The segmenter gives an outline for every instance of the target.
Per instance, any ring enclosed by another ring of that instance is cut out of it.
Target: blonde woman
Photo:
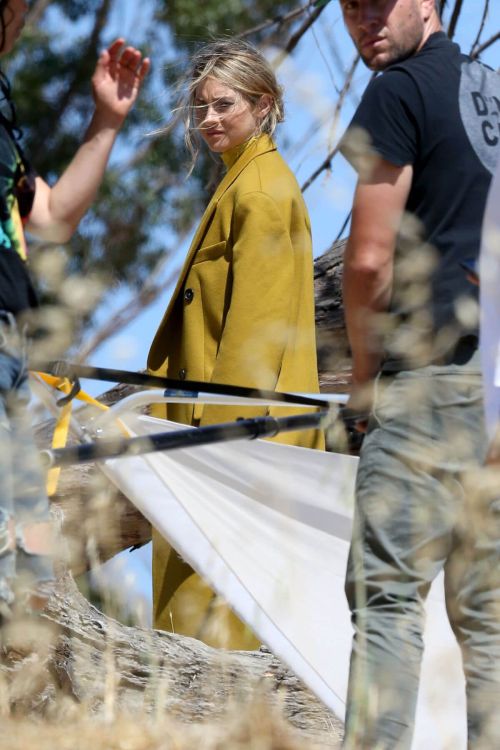
[[[282,92],[268,63],[252,46],[240,41],[222,40],[205,45],[194,57],[185,100],[186,141],[195,161],[201,142],[223,159],[226,172],[209,203],[196,232],[170,302],[154,338],[148,357],[149,371],[169,377],[285,391],[318,392],[314,316],[313,267],[309,217],[296,179],[278,152],[271,136],[284,114]],[[153,581],[155,627],[198,637],[213,645],[250,649],[257,642],[225,608],[213,606],[213,594],[158,534],[154,534]],[[170,405],[155,414],[183,423],[203,426],[251,416],[284,415],[292,410],[194,405]],[[278,440],[311,448],[323,448],[323,435],[317,431],[283,434]]]

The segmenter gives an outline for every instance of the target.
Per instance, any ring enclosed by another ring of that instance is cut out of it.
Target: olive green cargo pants
[[[468,365],[431,366],[378,379],[374,408],[361,456],[356,491],[356,510],[346,586],[355,632],[351,662],[344,747],[354,750],[406,750],[411,744],[422,652],[423,604],[432,581],[444,567],[447,611],[461,650],[467,690],[469,749],[500,747],[500,479],[492,492],[475,492],[486,472],[481,468],[487,448],[482,405],[482,389],[477,354]]]

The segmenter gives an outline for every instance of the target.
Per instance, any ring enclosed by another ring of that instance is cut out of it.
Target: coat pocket
[[[207,260],[213,260],[218,258],[224,255],[226,250],[227,242],[226,240],[210,245],[202,247],[198,250],[195,256],[193,261],[193,265],[194,265]]]

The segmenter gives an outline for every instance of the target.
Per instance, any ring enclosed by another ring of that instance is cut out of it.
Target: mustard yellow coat
[[[308,213],[295,177],[281,157],[269,136],[263,135],[223,155],[228,170],[211,199],[193,239],[171,300],[154,338],[148,357],[148,367],[151,372],[174,378],[239,385],[281,391],[318,393],[318,382],[314,314],[313,267],[310,225]],[[203,637],[197,627],[187,629],[179,625],[180,620],[194,620],[193,613],[172,623],[171,609],[166,606],[179,584],[191,571],[155,533],[153,560],[153,590],[156,627]],[[240,407],[173,404],[155,408],[154,414],[182,423],[205,425],[234,420],[240,417],[304,413],[290,408]],[[278,441],[312,448],[324,448],[322,432],[312,431],[279,434]],[[204,637],[207,642],[234,647],[245,647],[241,641],[227,643]],[[199,596],[209,598],[208,590]]]
[[[313,267],[309,217],[296,179],[266,134],[240,148],[227,153],[222,157],[230,166],[209,204],[195,235],[169,305],[154,338],[148,357],[148,368],[153,372],[175,378],[257,387],[280,391],[318,392],[318,383],[314,315]],[[240,416],[283,415],[292,412],[281,408],[169,405],[161,415],[182,423],[210,424],[233,420]],[[281,435],[280,441],[308,447],[322,447],[322,434],[313,431]]]

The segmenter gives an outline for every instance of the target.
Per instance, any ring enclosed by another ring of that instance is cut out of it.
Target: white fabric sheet
[[[352,631],[343,587],[351,528],[353,495],[357,458],[287,446],[266,441],[237,441],[107,461],[103,470],[182,555],[232,606],[260,637],[341,719],[344,715]],[[465,699],[459,652],[447,620],[443,598],[442,578],[433,584],[427,606],[426,645],[413,748],[419,750],[465,749]],[[130,413],[123,419],[134,435],[178,429],[180,425]]]
[[[480,278],[481,335],[480,342],[485,391],[485,412],[487,432],[492,438],[500,419],[500,163],[490,189],[483,227],[479,272]]]

